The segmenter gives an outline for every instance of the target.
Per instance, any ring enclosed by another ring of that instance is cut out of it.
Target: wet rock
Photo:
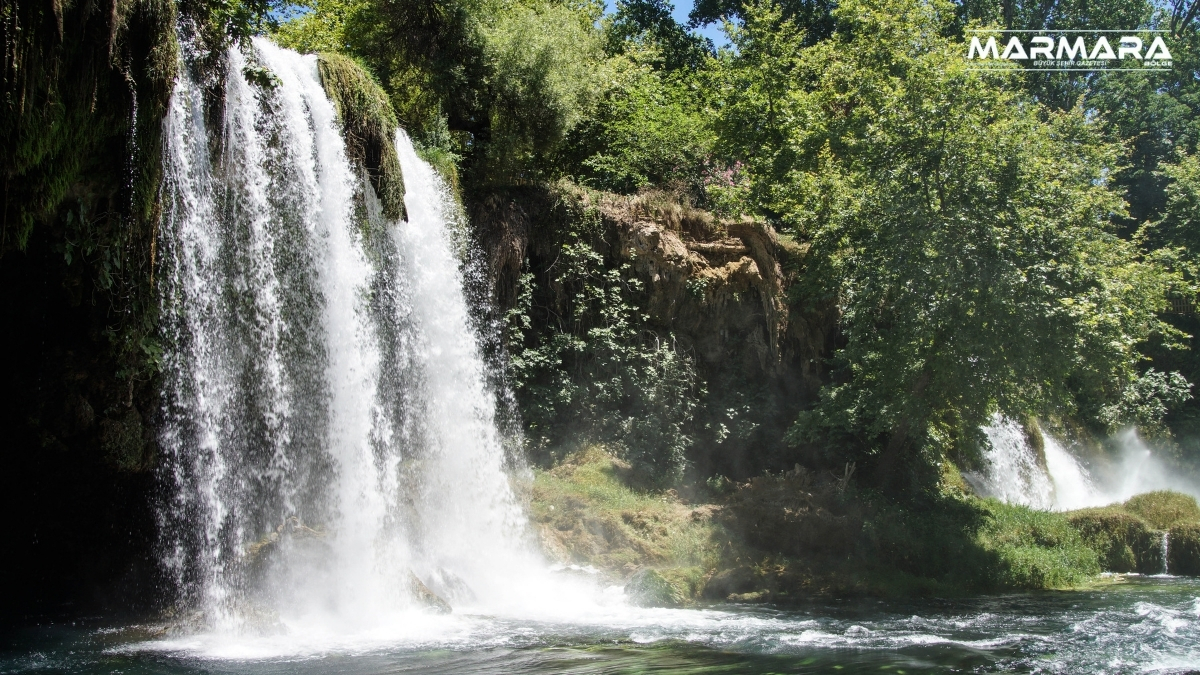
[[[452,608],[449,603],[435,593],[410,570],[409,573],[409,581],[410,591],[414,600],[437,613],[444,614],[452,613]]]
[[[625,594],[633,604],[644,607],[676,607],[685,603],[687,599],[673,583],[656,570],[647,568],[641,570],[634,574],[624,588]]]
[[[742,603],[756,603],[765,602],[770,599],[770,592],[765,590],[739,594],[730,594],[727,599],[729,602]]]
[[[757,579],[753,569],[747,566],[741,566],[735,568],[724,570],[713,576],[706,584],[703,591],[703,597],[712,600],[720,600],[729,598],[733,595],[744,594],[755,590]]]

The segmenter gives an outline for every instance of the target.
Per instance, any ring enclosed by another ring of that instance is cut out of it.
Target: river
[[[716,606],[705,609],[632,609],[621,606],[570,622],[453,614],[442,616],[418,613],[353,634],[337,635],[279,632],[260,636],[200,634],[147,639],[149,626],[112,626],[100,620],[24,629],[5,639],[0,673],[251,674],[292,673],[766,673],[1186,673],[1200,668],[1200,579],[1133,576],[1083,591],[1012,594],[949,600],[839,600],[786,609],[761,606]]]

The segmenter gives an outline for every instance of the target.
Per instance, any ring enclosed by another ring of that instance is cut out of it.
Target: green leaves
[[[726,105],[718,126],[729,152],[750,157],[751,193],[759,208],[812,243],[807,279],[809,297],[838,297],[842,345],[835,358],[839,373],[792,435],[797,442],[837,441],[880,456],[878,468],[890,470],[895,457],[919,451],[957,452],[996,408],[1014,414],[1077,410],[1080,400],[1112,399],[1136,373],[1137,345],[1163,326],[1157,318],[1171,275],[1108,231],[1111,218],[1125,213],[1122,201],[1106,184],[1121,155],[1081,109],[1052,113],[1018,92],[1003,75],[967,72],[959,44],[943,36],[952,17],[947,4],[907,0],[863,0],[842,4],[835,14],[839,28],[829,40],[804,48],[802,35],[769,3],[749,8],[745,25],[734,34],[740,53],[726,56]]]
[[[522,275],[517,306],[506,314],[511,375],[527,423],[530,442],[544,450],[567,450],[571,445],[592,442],[607,444],[631,463],[647,485],[663,486],[676,482],[683,470],[686,451],[691,445],[690,427],[701,392],[691,358],[677,352],[672,340],[645,333],[638,328],[647,319],[637,314],[632,299],[642,288],[627,266],[607,267],[604,258],[576,233],[568,232],[552,269],[557,270],[549,285],[565,295],[568,301],[553,312],[559,319],[539,326],[531,318],[536,300],[533,275]]]

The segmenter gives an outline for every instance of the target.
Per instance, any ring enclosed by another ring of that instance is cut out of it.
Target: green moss
[[[1193,497],[1173,491],[1163,490],[1138,495],[1125,502],[1124,509],[1146,521],[1152,527],[1159,530],[1165,530],[1177,523],[1200,523],[1200,508]]]
[[[1081,535],[1089,547],[1096,551],[1104,571],[1121,573],[1136,572],[1149,574],[1158,572],[1162,570],[1161,533],[1155,531],[1141,518],[1118,507],[1107,507],[1080,510],[1067,515],[1069,522]]]
[[[641,606],[676,607],[692,604],[701,594],[706,576],[699,567],[688,568],[643,569],[633,575],[625,587],[626,594],[634,604]]]
[[[391,219],[404,218],[404,182],[393,140],[399,124],[387,96],[379,84],[364,66],[347,56],[333,53],[323,53],[319,55],[318,68],[324,88],[337,109],[350,158],[363,166],[383,206],[384,214]]]
[[[1177,575],[1200,576],[1200,524],[1192,523],[1175,525],[1169,531],[1169,572]]]

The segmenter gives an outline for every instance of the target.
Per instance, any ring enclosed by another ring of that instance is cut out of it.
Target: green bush
[[[1200,523],[1200,507],[1193,497],[1173,491],[1163,490],[1138,495],[1125,502],[1124,509],[1143,519],[1152,527],[1159,530],[1166,530],[1178,523]]]
[[[1162,569],[1161,534],[1152,530],[1148,524],[1139,517],[1119,508],[1107,507],[1081,510],[1068,514],[1068,521],[1079,532],[1086,544],[1096,552],[1104,571],[1122,573],[1137,572],[1147,574],[1159,573]]]
[[[1169,552],[1168,557],[1169,563],[1168,572],[1178,575],[1200,576],[1200,524],[1180,524],[1172,527],[1169,532]]]

